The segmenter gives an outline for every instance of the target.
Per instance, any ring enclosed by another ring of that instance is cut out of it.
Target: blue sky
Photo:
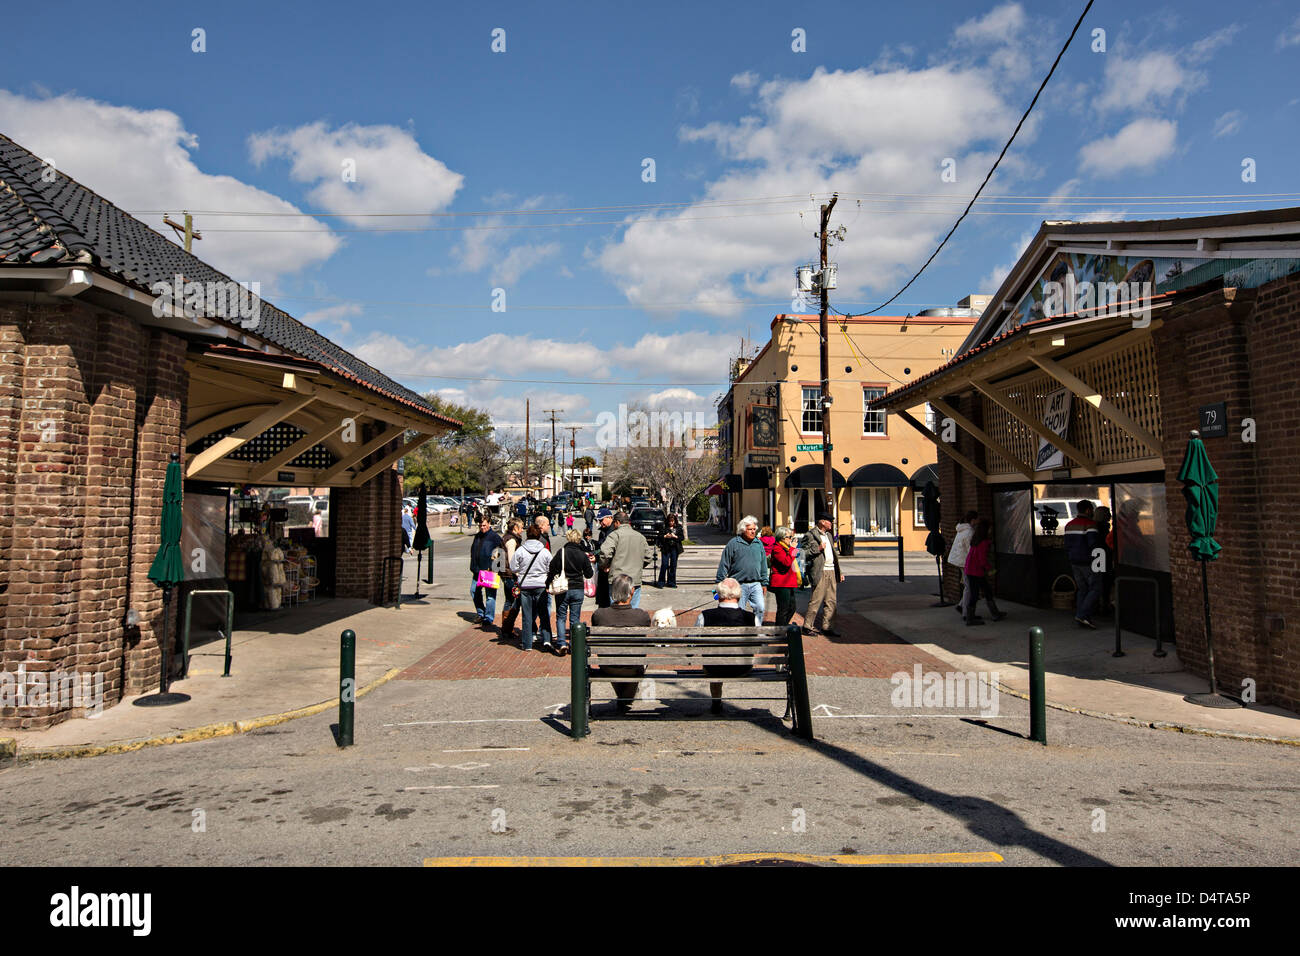
[[[915,3],[316,5],[306,8],[263,3],[90,5],[58,19],[34,7],[9,11],[0,67],[0,130],[159,229],[162,211],[197,210],[198,254],[411,387],[490,409],[504,422],[521,421],[525,396],[579,424],[630,400],[689,410],[710,409],[743,335],[762,343],[773,314],[789,310],[792,267],[815,256],[816,204],[839,189],[838,308],[863,311],[893,294],[928,256],[987,171],[1084,5],[1082,1]],[[1143,4],[1098,0],[986,195],[942,255],[888,312],[898,315],[993,290],[1043,218],[1146,218],[1300,204],[1300,12],[1292,2]],[[1241,181],[1244,158],[1256,160],[1256,182]],[[493,29],[505,30],[505,53],[491,51]],[[495,288],[505,289],[506,312],[491,311]],[[794,29],[806,31],[806,52],[792,50]],[[203,28],[206,51],[194,53],[193,29]],[[941,179],[945,159],[955,163],[956,182]],[[654,159],[654,182],[643,181],[644,159]],[[354,159],[355,183],[341,172]]]

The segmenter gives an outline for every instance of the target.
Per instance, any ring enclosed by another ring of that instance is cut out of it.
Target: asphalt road
[[[480,855],[645,856],[789,851],[818,854],[998,852],[1008,864],[1290,865],[1300,856],[1300,790],[1292,749],[1146,730],[1050,711],[1048,747],[1028,742],[1024,702],[1003,697],[996,717],[891,708],[888,680],[814,678],[812,689],[815,716],[816,744],[796,741],[779,719],[783,706],[729,705],[725,718],[710,718],[705,700],[640,701],[625,719],[599,705],[591,736],[580,742],[567,738],[567,680],[394,681],[359,701],[354,747],[336,748],[329,713],[236,737],[114,756],[23,764],[0,771],[0,818],[5,819],[7,864],[418,864],[428,858]]]

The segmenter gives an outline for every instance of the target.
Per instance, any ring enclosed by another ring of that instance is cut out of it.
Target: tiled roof
[[[169,282],[179,273],[187,281],[227,283],[232,280],[86,187],[49,167],[38,157],[0,133],[0,276],[5,265],[86,265],[147,293],[154,282]],[[263,299],[256,331],[245,331],[355,383],[443,423],[457,426],[461,423],[438,413],[421,397]]]

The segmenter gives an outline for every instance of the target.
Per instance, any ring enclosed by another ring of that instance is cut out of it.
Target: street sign
[[[1227,430],[1226,401],[1213,404],[1200,406],[1199,412],[1200,420],[1200,433],[1202,438],[1217,437],[1226,437]]]
[[[818,452],[823,451],[823,446],[820,442],[816,444],[798,444],[796,450],[799,452]],[[827,451],[833,450],[833,444],[826,446]]]

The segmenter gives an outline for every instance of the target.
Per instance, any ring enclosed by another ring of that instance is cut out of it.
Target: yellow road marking
[[[853,854],[819,855],[796,853],[772,852],[727,854],[699,857],[590,857],[583,856],[561,857],[502,857],[496,856],[432,857],[423,860],[426,867],[656,867],[719,866],[761,861],[776,861],[825,865],[889,865],[991,863],[1003,862],[1003,857],[994,852],[921,853],[905,854]]]

